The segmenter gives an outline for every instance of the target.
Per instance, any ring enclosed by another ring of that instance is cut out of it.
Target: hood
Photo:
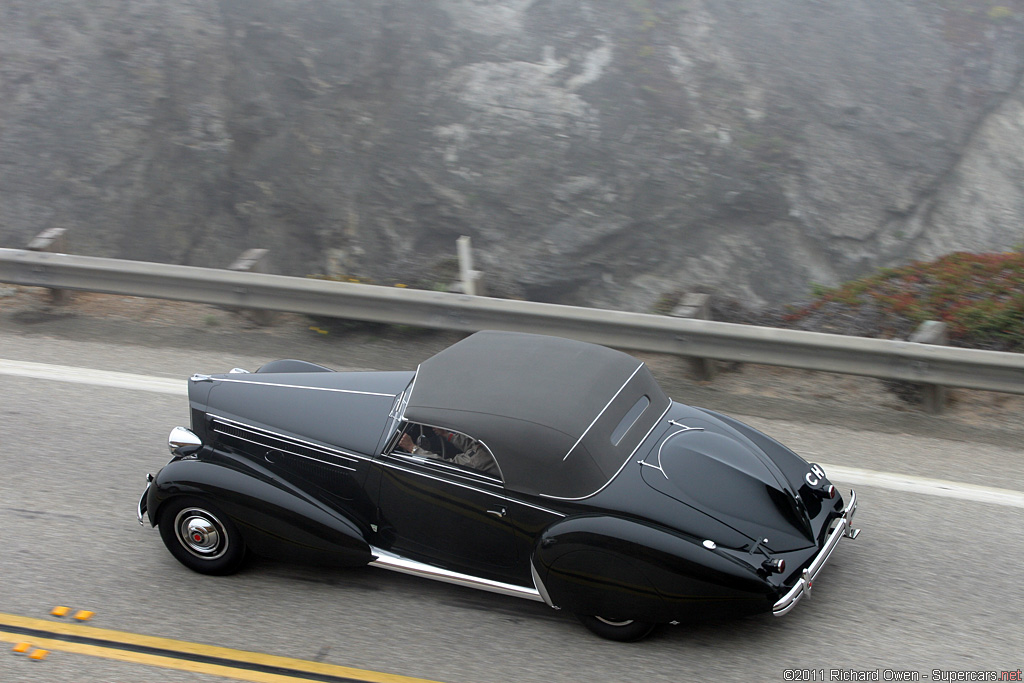
[[[814,544],[814,535],[810,519],[780,467],[763,449],[730,425],[706,413],[691,413],[671,420],[669,429],[642,462],[642,477],[650,487],[716,519],[773,552],[797,550]]]
[[[214,418],[219,417],[364,454],[374,454],[397,398],[412,380],[412,372],[305,372],[301,373],[255,373],[196,376],[190,381],[190,398],[193,409]]]

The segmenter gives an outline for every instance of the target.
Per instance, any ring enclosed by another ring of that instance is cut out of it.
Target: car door
[[[379,457],[380,472],[377,537],[384,548],[408,558],[483,578],[524,583],[530,576],[518,576],[516,569],[517,554],[508,514],[509,506],[500,479],[443,461],[393,450]]]

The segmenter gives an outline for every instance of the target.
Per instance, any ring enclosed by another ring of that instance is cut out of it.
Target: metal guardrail
[[[1024,394],[1024,354],[1018,354],[761,327],[729,323],[387,287],[264,274],[0,248],[0,281],[16,284],[176,300],[465,331],[496,329],[557,335],[624,349],[666,353],[689,357],[772,365],[954,387]]]

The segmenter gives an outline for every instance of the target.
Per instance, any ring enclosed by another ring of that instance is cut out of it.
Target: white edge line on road
[[[127,373],[22,361],[0,359],[0,374],[14,376],[134,390],[139,390],[183,396],[187,396],[187,380],[157,377]]]
[[[858,486],[880,487],[884,489],[965,500],[1020,508],[1024,509],[1024,492],[1012,490],[902,474],[865,470],[834,465],[821,464],[830,480]]]
[[[952,498],[1024,509],[1024,492],[909,475],[822,464],[830,480],[857,486],[866,486],[926,495]],[[133,390],[139,390],[183,396],[187,396],[187,380],[175,379],[32,362],[0,359],[0,374],[47,380],[68,382]]]

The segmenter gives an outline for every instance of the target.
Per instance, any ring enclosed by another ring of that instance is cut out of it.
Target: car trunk
[[[711,516],[772,552],[784,552],[809,547],[815,543],[811,520],[804,506],[795,496],[793,487],[780,469],[763,450],[741,434],[710,416],[706,419],[694,416],[675,421],[660,442],[643,461],[643,479],[653,489]]]

